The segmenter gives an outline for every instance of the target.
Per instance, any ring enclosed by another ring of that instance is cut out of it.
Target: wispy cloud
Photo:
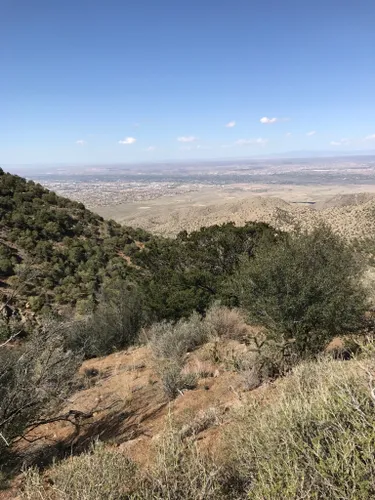
[[[337,141],[331,141],[329,145],[336,146],[346,145],[350,143],[349,139],[345,138],[343,138]]]
[[[153,151],[157,148],[154,146],[150,146],[145,150],[148,151]]]
[[[261,145],[263,146],[267,144],[268,140],[269,139],[261,138],[252,138],[250,139],[241,139],[237,140],[235,144],[238,145]]]
[[[291,134],[293,133],[289,132],[285,134],[287,138],[288,137],[291,137],[293,135]]]
[[[225,126],[228,128],[232,128],[236,126],[236,122],[235,121],[232,121],[228,122]]]
[[[363,139],[366,141],[375,141],[375,134],[372,134],[367,136]]]
[[[178,142],[187,143],[193,142],[198,140],[198,138],[194,136],[180,136],[182,137],[178,137],[177,140]]]
[[[126,145],[130,145],[135,143],[136,142],[136,138],[132,137],[127,137],[122,140],[119,141],[119,144]]]
[[[313,131],[311,131],[307,133],[306,132],[306,136],[310,136],[308,137],[313,136],[317,133],[314,129]]]
[[[77,140],[76,143],[78,145],[85,145],[86,143],[86,141],[81,139],[79,140]]]
[[[275,117],[270,118],[265,116],[260,119],[260,122],[263,124],[273,124],[277,122],[285,122],[291,120],[288,118],[284,118],[286,117],[281,118]]]

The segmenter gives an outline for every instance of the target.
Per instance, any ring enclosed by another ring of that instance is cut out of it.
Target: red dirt
[[[63,444],[69,452],[78,453],[87,449],[93,440],[98,439],[112,443],[142,466],[147,466],[152,459],[152,444],[165,429],[169,416],[178,427],[194,425],[195,418],[207,411],[215,411],[219,416],[219,422],[214,425],[205,427],[197,432],[199,443],[203,448],[210,451],[214,450],[220,441],[219,436],[230,416],[230,409],[242,403],[242,399],[246,399],[244,384],[240,374],[224,368],[223,364],[217,364],[208,359],[211,346],[207,345],[187,356],[185,370],[196,373],[203,370],[211,376],[200,378],[195,389],[185,391],[172,401],[167,400],[162,384],[155,370],[153,357],[149,347],[142,347],[112,354],[106,357],[85,361],[79,372],[86,380],[88,387],[75,393],[64,405],[59,414],[74,410],[93,414],[90,418],[77,420],[77,427],[67,422],[57,422],[44,425],[29,433],[27,439],[39,439],[31,444],[24,441],[17,443],[17,449],[39,457],[42,462],[48,452],[53,454]],[[244,345],[234,341],[220,341],[223,352],[247,349]],[[0,493],[0,499],[14,498],[9,492]],[[250,394],[265,391],[262,387]],[[96,371],[100,372],[97,376],[89,377]]]

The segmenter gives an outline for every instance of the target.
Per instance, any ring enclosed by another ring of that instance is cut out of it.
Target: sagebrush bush
[[[245,319],[245,312],[235,308],[231,309],[228,307],[215,304],[207,311],[204,319],[204,323],[211,336],[237,340],[239,341],[246,340],[249,335],[249,329]]]
[[[229,463],[233,474],[232,481],[238,485],[242,497],[264,500],[315,498],[346,499],[356,498],[360,499],[375,498],[375,432],[374,402],[370,393],[368,375],[357,361],[343,362],[324,360],[320,362],[305,364],[297,367],[292,375],[283,380],[273,393],[271,402],[253,401],[237,414],[237,424],[227,432]],[[369,374],[374,368],[373,363],[366,361]]]
[[[173,399],[178,396],[179,393],[185,389],[192,389],[196,387],[197,381],[197,376],[192,373],[184,373],[182,369],[182,364],[177,361],[171,360],[161,360],[156,363],[156,369],[161,380],[165,394],[167,395],[169,399]]]
[[[176,323],[166,322],[155,323],[149,329],[147,333],[154,356],[155,367],[161,379],[165,394],[171,399],[175,398],[183,389],[190,389],[195,387],[197,382],[197,376],[192,373],[185,373],[182,371],[184,364],[185,355],[190,351],[206,342],[208,337],[208,332],[206,326],[197,313],[194,313],[188,320],[180,320]]]
[[[151,340],[151,347],[154,354],[157,358],[171,359],[176,361],[182,359],[186,353],[201,345],[207,341],[208,333],[205,325],[198,314],[194,312],[188,320],[182,319],[176,323],[166,322],[156,323],[151,326],[148,333]]]
[[[51,323],[43,326],[39,332],[35,332],[30,338],[19,346],[7,347],[0,348],[0,464],[6,457],[6,449],[10,452],[10,448],[5,445],[7,441],[10,445],[13,440],[21,435],[32,424],[56,411],[67,396],[74,388],[74,377],[82,359],[71,351],[65,349],[64,325]]]
[[[211,427],[218,425],[221,421],[223,410],[217,407],[213,406],[208,408],[204,410],[200,410],[188,423],[182,426],[180,433],[181,438],[184,438],[197,435],[203,431]]]
[[[197,313],[193,313],[188,319],[182,319],[175,323],[167,322],[154,323],[144,334],[145,338],[149,340],[153,351],[156,356],[160,358],[181,359],[186,353],[203,344],[212,338],[221,338],[234,339],[240,341],[249,338],[249,330],[245,320],[245,316],[243,312],[237,309],[233,309],[215,304],[207,312],[206,316],[202,319]]]

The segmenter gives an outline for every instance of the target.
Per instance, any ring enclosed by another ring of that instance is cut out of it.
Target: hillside
[[[371,355],[361,360],[337,361],[332,356],[341,343],[331,344],[318,362],[304,362],[282,378],[261,380],[252,369],[256,356],[250,342],[254,336],[261,338],[262,331],[246,324],[239,313],[216,310],[208,321],[212,337],[183,357],[183,374],[191,381],[170,400],[161,361],[156,357],[154,343],[85,362],[79,370],[84,382],[80,390],[70,395],[56,420],[31,429],[15,447],[23,462],[23,468],[37,463],[41,469],[31,469],[13,480],[1,498],[57,500],[110,498],[187,500],[196,499],[224,500],[309,498],[312,487],[324,499],[334,487],[334,499],[373,498],[374,485],[367,477],[373,466],[373,411],[366,373],[375,368]],[[190,326],[190,336],[196,326],[195,321]],[[361,493],[353,495],[361,486]]]
[[[297,225],[309,229],[323,222],[331,226],[333,230],[347,239],[365,238],[375,230],[375,202],[373,194],[363,193],[359,195],[342,195],[318,204],[314,208],[297,204],[291,204],[279,198],[256,196],[249,197],[231,202],[218,200],[204,206],[196,206],[173,209],[169,211],[153,209],[151,214],[145,212],[140,215],[133,215],[121,219],[124,223],[141,227],[148,231],[166,236],[172,236],[183,230],[191,231],[196,230],[203,226],[209,226],[215,224],[221,224],[231,221],[238,225],[242,225],[249,221],[263,222],[284,230],[291,230]]]
[[[350,245],[328,226],[319,226],[307,232],[282,231],[262,222],[246,222],[247,213],[266,214],[275,225],[291,230],[305,213],[320,219],[321,213],[330,214],[332,229],[336,212],[347,214],[347,226],[353,233],[357,217],[371,220],[372,202],[317,210],[296,206],[291,206],[277,199],[256,199],[249,209],[249,201],[217,205],[214,215],[220,223],[192,231],[189,225],[173,238],[154,236],[104,220],[80,204],[57,196],[32,182],[1,172],[1,288],[3,297],[0,350],[0,488],[0,498],[56,500],[138,499],[253,499],[310,498],[313,490],[319,498],[374,498],[373,473],[373,352],[374,315],[370,308],[372,291],[363,276],[374,258],[373,245]],[[196,223],[205,227],[212,221],[210,207],[194,207]],[[19,340],[25,321],[34,315],[24,338]],[[224,222],[229,215],[242,223]],[[13,330],[12,320],[22,321]]]
[[[128,256],[138,248],[139,242],[147,241],[150,237],[146,232],[121,226],[113,221],[105,221],[99,216],[86,209],[82,204],[59,196],[45,189],[40,185],[17,176],[5,173],[0,168],[0,310],[7,315],[30,316],[33,312],[46,313],[74,307],[78,305],[82,308],[89,307],[100,288],[108,279],[123,278],[130,276],[134,270],[128,265]]]
[[[375,194],[368,192],[361,192],[363,193],[343,194],[334,196],[322,201],[320,201],[314,205],[314,209],[321,210],[329,208],[337,208],[357,205],[361,205],[370,201],[374,200]]]
[[[113,294],[126,293],[123,283],[137,284],[137,300],[143,304],[147,321],[154,319],[178,319],[196,310],[203,313],[211,301],[218,297],[224,280],[235,271],[236,266],[243,255],[251,256],[261,236],[267,237],[271,246],[276,231],[264,224],[245,224],[239,228],[230,223],[218,225],[189,234],[185,231],[173,239],[156,237],[143,230],[120,225],[112,220],[108,221],[88,210],[80,203],[63,198],[35,183],[0,171],[0,311],[7,321],[6,338],[13,333],[7,328],[13,320],[22,322],[23,329],[31,320],[49,316],[73,317],[77,314],[83,316],[93,312],[105,295],[107,300],[112,300]],[[108,288],[112,288],[111,299],[102,292]],[[108,305],[102,305],[103,310],[108,310]]]

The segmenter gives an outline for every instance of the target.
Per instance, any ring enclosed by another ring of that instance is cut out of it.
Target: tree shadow
[[[10,451],[7,460],[7,465],[6,469],[10,472],[15,473],[23,469],[35,466],[42,470],[55,462],[74,455],[78,455],[89,450],[93,442],[98,440],[105,441],[109,441],[117,436],[125,421],[133,416],[134,412],[123,411],[110,411],[97,420],[93,421],[89,419],[86,421],[69,421],[72,425],[72,432],[64,439],[47,439],[43,436],[30,441],[26,436],[22,439],[27,440],[30,445],[23,451]],[[136,437],[137,433],[133,429],[133,435],[128,438]]]

